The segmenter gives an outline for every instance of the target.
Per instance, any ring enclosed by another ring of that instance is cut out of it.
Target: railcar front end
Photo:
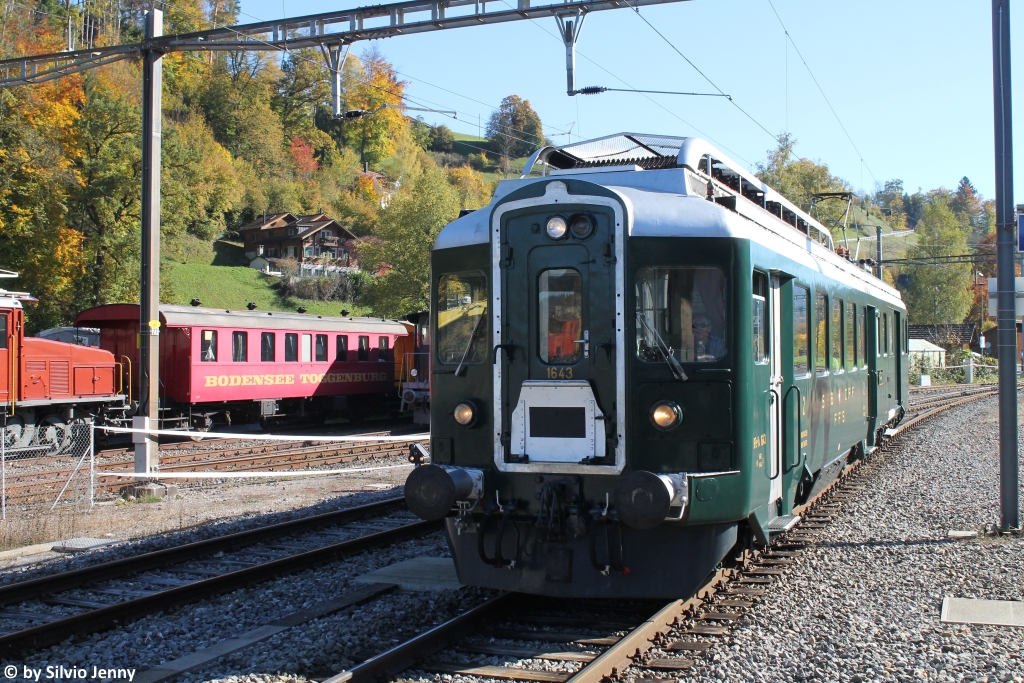
[[[550,176],[503,182],[490,206],[461,218],[442,230],[432,254],[432,326],[431,464],[413,470],[405,486],[409,508],[425,519],[443,519],[460,579],[467,584],[557,596],[666,597],[687,595],[730,554],[761,543],[796,521],[791,509],[836,472],[828,468],[872,447],[883,404],[867,419],[869,372],[839,378],[863,390],[864,422],[842,426],[834,399],[840,370],[800,374],[817,347],[801,360],[799,346],[822,337],[826,356],[832,352],[829,322],[818,332],[813,311],[808,331],[794,330],[796,283],[807,283],[807,291],[843,291],[850,302],[871,298],[856,268],[830,250],[819,225],[699,140],[625,135],[611,142],[636,154],[639,147],[661,151],[634,164],[607,166],[590,142],[547,151],[547,161],[566,169]],[[859,407],[854,391],[846,391],[844,411]]]

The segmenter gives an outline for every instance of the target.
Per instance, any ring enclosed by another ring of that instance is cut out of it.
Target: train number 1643
[[[573,367],[562,367],[547,367],[546,370],[548,379],[573,379]]]

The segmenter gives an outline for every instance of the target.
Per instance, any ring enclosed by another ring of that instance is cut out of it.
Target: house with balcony
[[[288,213],[267,214],[239,229],[243,242],[246,259],[260,263],[260,268],[269,261],[292,258],[302,266],[311,262],[336,267],[357,267],[352,247],[356,237],[333,219],[323,213],[301,216]]]

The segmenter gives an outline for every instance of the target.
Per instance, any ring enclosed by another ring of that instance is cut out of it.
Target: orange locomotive
[[[4,446],[9,457],[38,452],[58,451],[70,444],[72,424],[89,422],[98,415],[118,405],[124,408],[124,396],[119,392],[115,358],[109,351],[25,336],[24,332],[22,300],[33,300],[28,294],[0,289],[0,417],[2,421]]]

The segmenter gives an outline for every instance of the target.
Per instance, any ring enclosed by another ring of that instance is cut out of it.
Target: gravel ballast
[[[940,624],[942,597],[1024,601],[1024,539],[1020,536],[984,537],[986,526],[998,521],[999,490],[997,401],[992,397],[944,412],[913,432],[898,451],[870,461],[851,479],[866,489],[844,503],[841,511],[785,575],[704,657],[697,656],[697,667],[684,677],[699,681],[1024,681],[1024,634],[1019,628]],[[949,530],[978,530],[974,540],[948,540]]]

